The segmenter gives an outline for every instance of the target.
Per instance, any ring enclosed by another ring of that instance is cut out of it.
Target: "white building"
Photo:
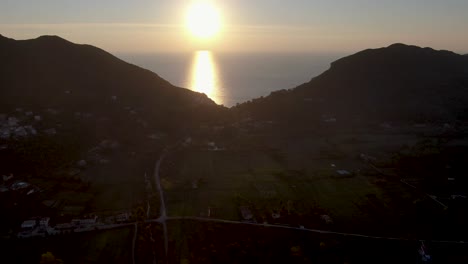
[[[28,220],[24,221],[21,225],[21,229],[22,227],[23,231],[31,231],[35,228],[37,224],[36,220]]]

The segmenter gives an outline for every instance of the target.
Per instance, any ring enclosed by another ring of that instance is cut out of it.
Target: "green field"
[[[243,220],[239,207],[247,206],[253,214],[255,221],[284,224],[299,225],[314,227],[373,232],[371,228],[390,233],[395,229],[409,231],[412,223],[405,228],[400,225],[415,211],[414,202],[426,199],[419,193],[401,183],[397,177],[384,177],[371,170],[369,166],[358,158],[360,152],[352,153],[353,148],[343,144],[346,150],[338,149],[329,141],[317,141],[299,142],[297,146],[293,144],[279,149],[261,148],[242,150],[210,151],[198,148],[188,148],[177,151],[167,158],[168,166],[162,173],[162,180],[167,202],[168,216],[195,216],[219,218],[233,220]],[[333,221],[333,225],[323,225],[321,215],[329,215]],[[351,175],[339,175],[336,170],[348,170]],[[373,142],[360,140],[363,149]],[[281,218],[272,218],[273,214],[280,214]]]

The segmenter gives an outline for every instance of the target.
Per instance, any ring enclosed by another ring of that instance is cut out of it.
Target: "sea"
[[[345,54],[281,53],[216,53],[205,49],[191,53],[139,54],[117,54],[118,57],[128,62],[152,71],[176,86],[190,89],[205,94],[218,104],[230,107],[262,96],[266,96],[274,91],[293,88],[301,84],[308,82],[314,77],[329,69],[331,63]]]

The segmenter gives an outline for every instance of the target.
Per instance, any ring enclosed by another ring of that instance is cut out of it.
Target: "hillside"
[[[175,87],[154,73],[127,63],[98,48],[87,45],[77,45],[55,36],[45,36],[30,40],[17,41],[0,36],[0,112],[7,112],[17,108],[33,111],[41,111],[45,109],[54,109],[60,112],[87,112],[104,117],[121,113],[114,112],[125,107],[147,115],[146,119],[153,121],[159,128],[170,129],[206,118],[206,113],[216,112],[218,108],[207,96],[184,89]]]
[[[41,167],[40,171],[45,174],[53,168],[67,166],[67,162],[89,156],[88,151],[103,142],[116,142],[128,152],[157,151],[159,146],[183,134],[192,127],[205,123],[216,122],[225,110],[203,94],[174,86],[154,73],[123,61],[104,51],[92,46],[75,44],[55,36],[43,36],[36,39],[19,41],[0,36],[0,156],[2,168],[1,173],[19,172],[20,168],[34,171],[37,166]]]
[[[423,48],[401,44],[395,44],[385,48],[365,50],[350,56],[338,60],[332,63],[330,69],[310,81],[291,90],[276,91],[267,97],[243,104],[236,108],[242,115],[249,115],[260,118],[295,120],[299,122],[310,121],[337,120],[341,122],[361,123],[390,122],[400,123],[413,122],[445,122],[460,121],[467,117],[468,93],[468,57],[446,51],[438,51],[428,48]]]

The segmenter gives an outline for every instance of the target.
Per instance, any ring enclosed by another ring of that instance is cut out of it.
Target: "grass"
[[[156,157],[146,156],[133,157],[126,153],[122,152],[113,155],[109,158],[110,162],[107,164],[99,165],[86,171],[84,176],[91,181],[92,190],[95,194],[94,200],[90,201],[90,206],[89,210],[92,212],[113,210],[117,211],[124,210],[128,210],[132,208],[137,204],[142,203],[146,198],[144,178],[144,173],[152,174],[152,169],[153,163]]]
[[[168,225],[169,233],[169,257],[170,263],[369,263],[376,262],[381,263],[414,263],[417,255],[418,242],[412,242],[375,240],[309,233],[296,230],[287,230],[275,228],[258,227],[188,221],[170,221]],[[452,250],[454,256],[464,256],[463,249]],[[438,257],[446,257],[443,252]]]
[[[368,232],[380,230],[380,234],[387,233],[400,227],[395,226],[403,221],[404,215],[414,210],[413,202],[421,196],[400,183],[397,179],[383,179],[379,176],[360,173],[361,168],[364,172],[367,166],[350,151],[336,150],[334,144],[315,142],[309,142],[305,145],[296,146],[274,150],[266,148],[253,148],[246,150],[208,151],[192,149],[182,150],[168,157],[167,161],[171,164],[169,169],[162,174],[169,216],[207,216],[208,208],[215,208],[215,214],[211,217],[242,221],[238,206],[249,206],[253,212],[257,221],[277,221],[285,223],[301,224],[310,227],[331,228],[321,224],[320,215],[327,214],[335,221],[334,229]],[[272,212],[282,212],[281,215],[293,216],[275,220],[271,219]],[[354,174],[347,176],[340,176],[335,171],[339,169],[348,170]],[[318,147],[330,155],[320,156]]]
[[[52,252],[56,257],[62,259],[66,264],[81,263],[132,263],[132,249],[133,227],[119,229],[104,231],[100,231],[64,236],[60,236],[43,239],[32,239],[8,241],[9,242],[1,247],[5,250],[2,256],[6,263],[39,263],[41,254],[48,252]]]

